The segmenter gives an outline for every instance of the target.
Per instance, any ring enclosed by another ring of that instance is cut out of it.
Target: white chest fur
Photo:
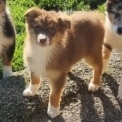
[[[56,75],[54,74],[58,74],[57,73],[56,71],[47,71],[46,66],[47,68],[47,66],[50,62],[53,63],[53,60],[52,60],[54,53],[55,55],[56,50],[55,48],[51,46],[49,47],[42,47],[34,43],[32,45],[28,40],[27,44],[25,44],[24,54],[24,58],[25,62],[31,71],[32,72],[34,72],[37,76],[42,77],[46,77],[46,78],[51,76],[51,77]],[[29,59],[29,60],[27,59],[28,57]]]

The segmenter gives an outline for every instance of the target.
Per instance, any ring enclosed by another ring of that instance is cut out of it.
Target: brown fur
[[[45,29],[46,29],[44,32],[50,31],[55,31],[53,28],[57,28],[56,29],[56,32],[54,32],[54,36],[49,36],[50,41],[50,45],[46,46],[44,45],[43,44],[44,48],[48,48],[52,45],[55,49],[52,52],[50,59],[46,65],[46,75],[45,76],[50,79],[51,83],[51,89],[50,96],[49,100],[51,105],[55,107],[59,107],[60,103],[60,99],[65,83],[67,73],[71,68],[72,66],[83,58],[93,67],[93,77],[91,82],[94,84],[99,86],[100,84],[102,69],[102,46],[104,35],[104,29],[101,21],[101,17],[98,13],[94,12],[77,12],[73,14],[70,16],[66,15],[63,13],[59,12],[57,13],[53,11],[46,11],[35,8],[32,8],[27,11],[25,15],[27,24],[26,22],[27,37],[25,43],[25,51],[26,53],[28,44],[35,45],[35,41],[31,39],[33,35],[35,35],[33,28],[37,25],[41,26]],[[30,63],[30,66],[34,61],[33,57],[29,56],[25,53],[24,52],[24,56],[27,60],[27,64]],[[36,84],[36,79],[34,82],[33,80],[33,76],[31,76],[32,83]],[[36,74],[34,75],[38,78],[40,77],[34,72],[30,70],[30,72]],[[41,64],[37,64],[39,68]],[[37,79],[37,83],[38,85],[38,81]],[[36,49],[32,49],[35,50],[36,52]],[[40,53],[42,52],[37,52]]]
[[[35,74],[31,72],[30,75],[30,77],[32,84],[39,84],[40,82],[40,78],[36,76],[35,75]]]
[[[0,12],[3,12],[1,11],[5,10],[6,4],[6,0],[0,0]]]
[[[107,47],[103,46],[103,59],[108,59],[110,57],[112,50],[109,50]]]

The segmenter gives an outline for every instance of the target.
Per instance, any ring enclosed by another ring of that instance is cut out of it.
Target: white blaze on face
[[[42,44],[43,45],[44,44],[48,46],[50,45],[50,42],[48,36],[46,34],[42,34],[40,33],[37,38],[37,43],[38,45]]]

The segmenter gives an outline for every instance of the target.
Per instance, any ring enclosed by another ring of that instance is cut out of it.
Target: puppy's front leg
[[[65,86],[66,74],[64,74],[62,75],[54,80],[55,79],[51,80],[51,88],[50,92],[49,101],[47,113],[51,118],[54,118],[60,114],[60,109],[59,111],[60,107],[60,101],[64,86]]]
[[[107,44],[104,44],[102,49],[103,59],[103,68],[102,73],[103,75],[109,63],[110,57],[112,50],[111,46]]]
[[[3,78],[5,78],[13,75],[12,68],[12,61],[15,49],[15,43],[14,42],[10,45],[9,46],[6,51],[6,49],[5,48],[2,55],[3,69]]]
[[[31,72],[30,75],[30,83],[28,87],[24,90],[23,95],[26,96],[35,96],[33,95],[37,94],[38,90],[40,86],[40,78],[35,75],[35,74]]]
[[[121,75],[121,79],[118,91],[118,96],[119,100],[122,100],[122,77]]]

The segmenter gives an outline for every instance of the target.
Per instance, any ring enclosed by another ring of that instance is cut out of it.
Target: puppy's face
[[[6,0],[0,0],[0,11],[1,13],[4,9],[5,11],[6,5]]]
[[[108,17],[113,26],[114,31],[119,35],[122,35],[122,0],[108,0],[106,3],[106,8]]]
[[[28,33],[30,37],[30,40],[37,44],[38,45],[43,46],[43,47],[52,45],[61,41],[63,36],[64,36],[65,31],[70,28],[70,22],[69,18],[65,15],[65,16],[61,13],[57,13],[53,11],[48,11],[42,10],[38,8],[34,8],[36,7],[29,9],[25,14],[27,26],[26,27]]]

